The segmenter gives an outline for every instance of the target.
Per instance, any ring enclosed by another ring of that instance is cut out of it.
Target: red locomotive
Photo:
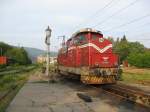
[[[78,76],[80,77],[80,79],[83,83],[90,84],[101,84],[114,83],[116,82],[116,78],[118,74],[118,70],[119,66],[118,61],[118,56],[112,52],[112,43],[107,39],[103,38],[103,34],[100,31],[94,30],[90,28],[86,28],[79,31],[72,35],[72,37],[66,41],[62,48],[59,50],[58,57],[58,71],[63,74]]]

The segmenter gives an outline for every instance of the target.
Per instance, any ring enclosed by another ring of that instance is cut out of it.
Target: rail
[[[126,99],[130,101],[132,101],[139,104],[146,106],[146,107],[150,107],[150,93],[136,88],[124,85],[116,84],[112,85],[106,85],[102,86],[102,89],[109,92],[119,95]]]

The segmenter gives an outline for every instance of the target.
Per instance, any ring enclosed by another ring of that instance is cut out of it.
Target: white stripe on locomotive
[[[100,48],[94,44],[92,43],[87,43],[89,44],[85,44],[77,47],[79,47],[79,48],[92,47],[94,48],[101,53],[103,53],[110,48],[112,48],[112,44],[110,44],[101,49],[102,48]],[[68,48],[68,51],[74,49],[75,49],[77,48],[73,46],[73,47]]]

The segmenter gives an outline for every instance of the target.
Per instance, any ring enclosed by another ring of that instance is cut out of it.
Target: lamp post
[[[49,76],[49,66],[50,60],[49,60],[50,46],[50,39],[52,30],[49,28],[49,25],[45,31],[46,34],[45,43],[47,46],[47,58],[46,71],[46,76]]]

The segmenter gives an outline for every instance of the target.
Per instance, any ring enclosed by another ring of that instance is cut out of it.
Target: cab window
[[[87,42],[87,39],[85,35],[79,35],[78,38],[78,43],[83,44]]]
[[[82,36],[79,36],[79,41],[82,41],[80,42],[86,41],[86,37],[84,35],[80,35]]]
[[[95,40],[99,38],[100,37],[96,34],[92,34],[92,38],[90,39]]]

